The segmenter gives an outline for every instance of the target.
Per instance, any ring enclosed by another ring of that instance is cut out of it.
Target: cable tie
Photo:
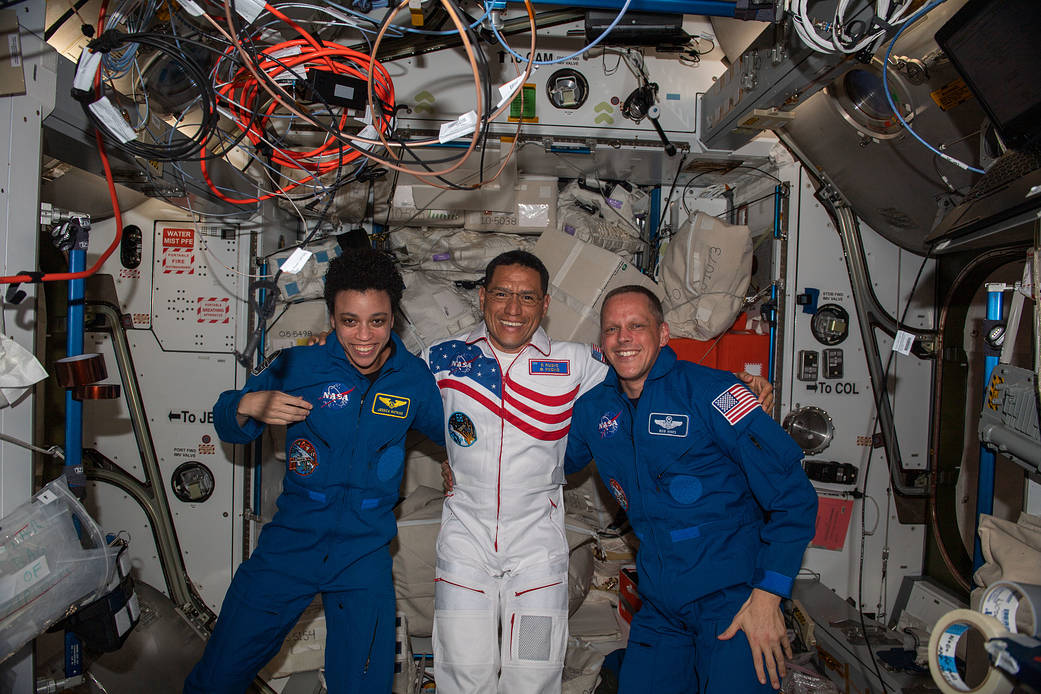
[[[5,297],[5,302],[11,305],[18,305],[26,298],[27,294],[25,291],[19,288],[19,283],[14,283],[8,286]]]
[[[90,41],[87,45],[88,48],[96,53],[108,53],[117,48],[122,44],[125,35],[117,30],[112,29],[104,32],[97,38]]]
[[[896,27],[877,15],[875,15],[872,19],[869,25],[868,32],[866,33],[873,33],[875,28],[883,29],[887,32],[894,30]]]

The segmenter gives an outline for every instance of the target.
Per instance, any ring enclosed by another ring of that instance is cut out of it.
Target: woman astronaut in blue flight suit
[[[257,673],[279,649],[286,635],[317,592],[322,594],[327,628],[325,677],[330,694],[349,692],[385,694],[391,690],[394,656],[395,607],[388,544],[397,531],[392,509],[397,501],[404,461],[406,432],[413,426],[443,446],[444,431],[441,398],[429,369],[392,333],[393,315],[405,285],[387,255],[369,248],[348,250],[329,265],[324,294],[337,340],[280,351],[254,372],[241,390],[223,392],[214,409],[215,426],[222,441],[245,444],[259,436],[267,424],[287,425],[285,475],[277,513],[261,532],[256,550],[238,569],[225,597],[217,623],[204,654],[185,682],[185,694],[242,694]]]

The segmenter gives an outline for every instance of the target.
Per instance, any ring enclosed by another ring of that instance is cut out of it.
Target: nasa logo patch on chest
[[[305,439],[297,439],[291,443],[288,459],[288,466],[289,470],[305,477],[310,475],[318,468],[318,456],[315,446],[309,441]]]
[[[609,481],[609,488],[612,494],[618,502],[622,509],[628,511],[629,506],[627,497],[620,483],[616,479],[612,478]]]
[[[597,427],[600,434],[601,438],[611,438],[619,431],[619,424],[618,420],[621,414],[620,410],[614,413],[608,412],[604,413],[601,417]]]
[[[345,407],[349,404],[349,395],[355,388],[347,389],[345,385],[341,383],[331,383],[326,387],[321,396],[321,408],[341,409]]]
[[[468,374],[472,369],[474,358],[468,359],[464,355],[460,354],[455,356],[451,361],[449,369],[451,374],[456,376]]]
[[[649,417],[648,424],[648,434],[675,437],[684,437],[688,436],[689,420],[688,414],[675,414],[652,412]]]

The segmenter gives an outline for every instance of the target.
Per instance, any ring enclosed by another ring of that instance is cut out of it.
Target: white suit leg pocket
[[[435,606],[433,636],[436,658],[443,662],[477,664],[495,662],[496,612],[497,595],[493,587],[467,576],[460,576],[439,571],[435,581]]]

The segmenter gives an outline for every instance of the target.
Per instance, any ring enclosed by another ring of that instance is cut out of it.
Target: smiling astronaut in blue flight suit
[[[241,390],[223,392],[214,408],[216,428],[222,441],[245,444],[259,436],[267,424],[287,424],[286,469],[276,515],[263,529],[253,555],[239,567],[225,597],[217,623],[202,658],[185,682],[185,693],[242,694],[257,673],[278,650],[289,630],[316,594],[322,593],[327,630],[325,679],[330,694],[349,692],[388,694],[393,681],[395,608],[388,546],[397,529],[392,510],[397,501],[404,463],[406,432],[413,426],[443,446],[444,436],[441,397],[429,369],[392,334],[393,312],[401,297],[404,283],[389,257],[371,249],[353,249],[331,262],[326,278],[325,296],[336,338],[321,345],[285,349],[256,370]]]
[[[658,299],[645,288],[629,286],[608,293],[601,312],[602,350],[612,368],[604,382],[578,399],[573,414],[565,463],[568,474],[577,471],[594,457],[603,482],[627,512],[640,544],[637,561],[642,607],[634,618],[620,676],[619,693],[730,694],[776,690],[784,673],[784,653],[791,654],[778,604],[789,595],[807,544],[814,534],[817,498],[800,465],[802,451],[758,405],[754,395],[731,374],[680,361],[667,345],[669,334]]]

